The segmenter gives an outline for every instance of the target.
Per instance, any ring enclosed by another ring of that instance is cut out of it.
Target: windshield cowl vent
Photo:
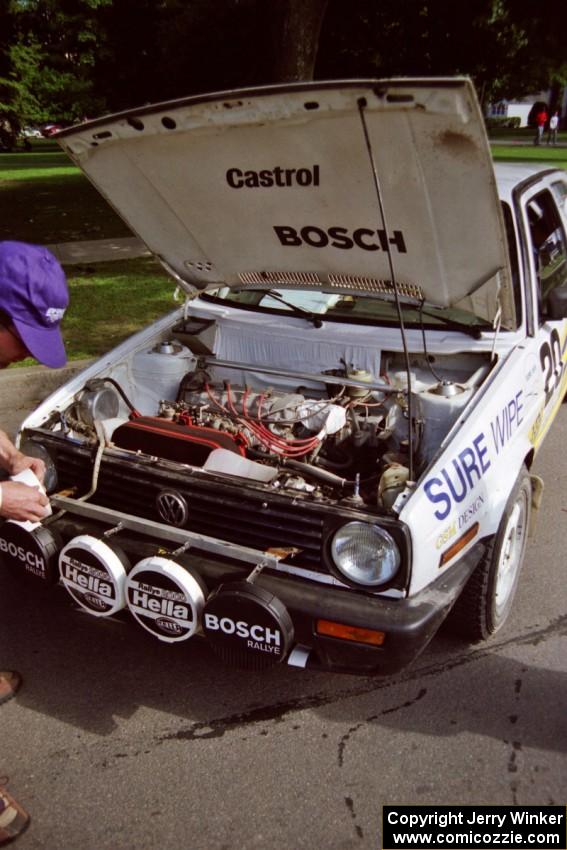
[[[329,274],[325,276],[312,272],[283,272],[265,271],[261,272],[251,271],[239,273],[238,277],[243,287],[259,288],[258,286],[284,285],[290,287],[298,286],[302,288],[311,287],[319,289],[327,287],[351,294],[379,294],[394,295],[394,287],[390,281],[370,277],[340,274]],[[424,297],[423,291],[420,286],[411,283],[397,282],[398,293],[403,297],[412,298],[421,301]]]

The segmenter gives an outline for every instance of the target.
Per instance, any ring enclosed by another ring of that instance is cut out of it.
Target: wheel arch
[[[527,454],[524,459],[524,464],[529,471],[534,463],[535,457],[535,450],[533,447]]]

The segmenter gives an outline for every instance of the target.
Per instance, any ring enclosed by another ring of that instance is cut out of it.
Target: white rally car
[[[0,551],[5,566],[36,581],[61,584],[76,603],[95,617],[124,617],[164,642],[180,642],[202,635],[227,662],[258,669],[283,661],[298,666],[369,674],[397,672],[423,649],[447,615],[466,639],[484,639],[501,627],[509,613],[521,568],[532,511],[542,490],[529,468],[564,396],[567,323],[567,175],[561,171],[493,165],[473,85],[466,79],[304,83],[188,98],[89,122],[59,134],[59,142],[188,294],[185,305],[119,346],[45,401],[22,425],[21,448],[46,460],[54,515],[33,529],[6,522],[0,529]]]

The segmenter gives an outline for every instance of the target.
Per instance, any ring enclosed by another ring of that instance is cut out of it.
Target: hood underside
[[[513,327],[515,320],[504,229],[484,124],[472,83],[465,79],[311,83],[230,92],[156,105],[80,125],[59,135],[60,144],[131,227],[189,289],[238,288],[296,288],[390,297],[394,278],[402,295],[445,307],[459,307],[493,323],[501,310],[502,325]]]

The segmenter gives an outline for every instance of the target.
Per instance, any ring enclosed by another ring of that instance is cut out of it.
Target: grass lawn
[[[81,173],[52,140],[33,141],[31,152],[16,152],[0,155],[0,239],[15,239],[43,244],[129,236],[131,232]],[[176,307],[173,297],[175,283],[154,260],[147,258],[66,267],[71,299],[62,327],[68,359],[75,360],[100,356],[139,329]],[[35,365],[36,361],[30,358],[12,367]]]
[[[109,206],[80,171],[53,142],[32,146],[32,151],[27,153],[19,152],[0,154],[0,208],[3,213],[0,217],[0,239],[15,239],[43,244],[129,236],[131,232],[119,217]]]
[[[533,145],[535,130],[531,128],[503,128],[490,130],[489,137],[494,161],[512,162],[516,163],[527,162],[531,164],[540,164],[544,167],[548,165],[552,167],[567,169],[567,133],[563,132],[558,134],[558,144],[566,146],[549,146],[545,143],[546,135],[544,133],[544,143],[538,147]]]
[[[512,145],[496,144],[491,145],[492,155],[495,162],[508,162],[538,164],[543,167],[548,166],[558,168],[567,169],[567,147],[548,147],[547,145],[537,146]]]
[[[176,284],[171,277],[165,273],[157,262],[150,258],[140,258],[77,266],[66,266],[70,295],[70,305],[62,324],[62,329],[68,360],[99,357],[139,329],[180,305],[172,299]],[[29,358],[11,367],[36,365],[36,361]]]
[[[69,310],[63,322],[63,336],[68,354],[72,360],[101,355],[138,330],[178,306],[172,297],[176,287],[175,281],[151,257],[131,260],[114,261],[83,266],[70,266],[66,268],[71,298]]]

